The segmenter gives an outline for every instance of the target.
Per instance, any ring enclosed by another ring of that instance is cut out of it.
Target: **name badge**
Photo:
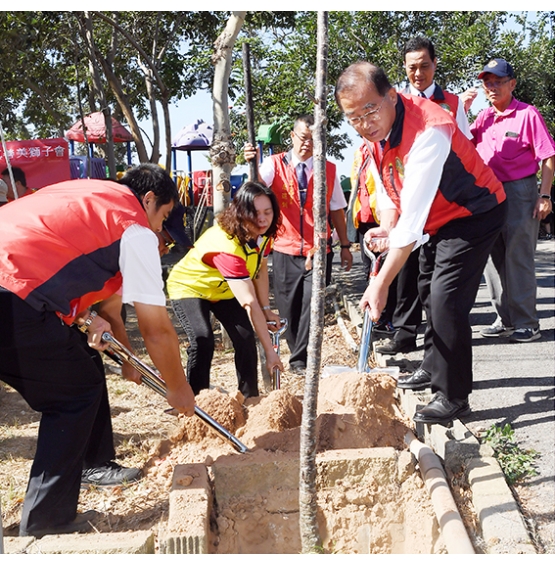
[[[518,138],[519,136],[519,134],[511,131],[507,131],[505,134],[506,137],[514,138]]]

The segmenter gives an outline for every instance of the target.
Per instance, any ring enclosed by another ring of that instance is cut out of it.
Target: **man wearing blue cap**
[[[477,77],[482,80],[485,93],[492,106],[480,112],[471,130],[478,153],[503,184],[507,196],[508,208],[508,219],[493,248],[485,270],[485,275],[493,306],[497,316],[493,324],[480,332],[485,337],[501,337],[510,336],[513,342],[529,342],[540,338],[539,320],[536,308],[536,296],[537,288],[534,258],[540,222],[553,210],[550,194],[554,176],[555,156],[555,143],[548,131],[542,116],[534,106],[519,101],[512,95],[517,83],[513,68],[505,59],[497,58],[490,61]],[[536,175],[541,169],[541,180],[539,189]]]

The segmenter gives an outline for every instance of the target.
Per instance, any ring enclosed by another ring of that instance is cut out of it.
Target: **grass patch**
[[[492,448],[509,485],[512,485],[528,477],[538,475],[538,471],[536,470],[535,461],[539,454],[536,450],[525,450],[519,447],[514,437],[514,431],[509,423],[502,427],[495,425],[490,426],[486,432],[484,439]]]

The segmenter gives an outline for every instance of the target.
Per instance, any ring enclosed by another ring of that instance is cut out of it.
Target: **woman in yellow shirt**
[[[217,217],[216,224],[202,235],[191,250],[170,272],[167,282],[167,288],[173,309],[189,340],[187,370],[187,377],[195,394],[210,385],[210,370],[214,348],[214,337],[210,320],[210,312],[222,323],[234,346],[239,389],[245,397],[258,396],[256,333],[266,354],[266,364],[270,373],[276,367],[283,371],[283,365],[273,348],[267,324],[273,321],[276,329],[280,327],[280,316],[270,310],[269,297],[268,257],[280,222],[280,211],[276,198],[270,189],[257,182],[247,182],[237,193],[228,208]]]

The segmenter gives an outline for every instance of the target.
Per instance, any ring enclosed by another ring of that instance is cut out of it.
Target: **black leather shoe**
[[[438,392],[427,406],[416,412],[413,418],[415,422],[430,424],[444,424],[449,422],[458,417],[462,417],[470,414],[471,410],[469,405],[468,398],[462,399],[456,399],[448,400],[442,392]]]
[[[421,390],[426,388],[431,387],[431,374],[422,368],[418,368],[414,373],[408,376],[404,377],[399,377],[397,380],[397,388],[402,389]]]
[[[100,516],[99,512],[91,510],[77,515],[73,521],[66,524],[35,529],[31,528],[19,532],[20,537],[31,536],[38,538],[48,535],[79,533],[87,533],[93,531],[93,522],[97,520]]]
[[[110,460],[102,466],[83,470],[81,478],[81,486],[85,487],[93,485],[96,486],[116,486],[130,484],[138,481],[141,475],[140,469],[136,468],[126,468]]]
[[[384,354],[388,354],[405,353],[410,352],[416,350],[416,341],[404,342],[398,341],[395,339],[386,339],[383,344],[375,346],[374,350],[379,353]]]

